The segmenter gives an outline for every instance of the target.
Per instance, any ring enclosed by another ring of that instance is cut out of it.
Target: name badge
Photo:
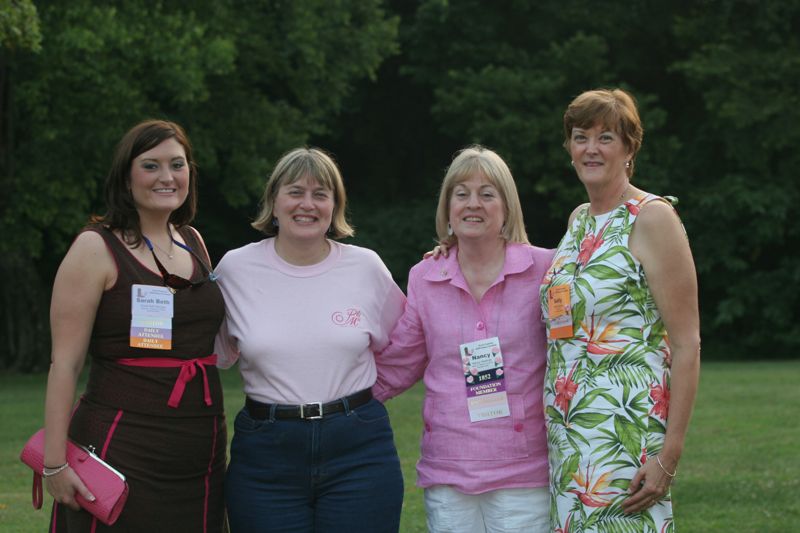
[[[170,350],[172,346],[172,321],[174,309],[174,295],[167,287],[132,284],[131,303],[130,347],[161,350]]]
[[[467,392],[467,402],[471,422],[486,420],[510,416],[510,412],[504,379],[503,359],[498,337],[494,337],[459,345]]]
[[[570,286],[567,284],[553,286],[548,289],[548,314],[550,323],[549,334],[549,339],[569,338],[573,336],[573,325],[570,304]]]

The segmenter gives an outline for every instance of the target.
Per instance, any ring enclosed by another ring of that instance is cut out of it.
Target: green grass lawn
[[[673,493],[677,528],[682,532],[796,532],[800,523],[800,504],[797,497],[800,487],[800,422],[800,362],[769,362],[765,363],[705,363],[693,421]],[[0,380],[0,531],[7,533],[44,532],[47,526],[50,502],[47,497],[44,511],[34,511],[30,503],[31,473],[17,458],[24,441],[42,424],[45,376],[3,376]],[[425,524],[421,491],[414,486],[420,426],[420,407],[423,391],[419,386],[388,403],[406,482],[401,532],[424,532]],[[238,372],[223,372],[226,395],[226,408],[230,423],[243,402]]]

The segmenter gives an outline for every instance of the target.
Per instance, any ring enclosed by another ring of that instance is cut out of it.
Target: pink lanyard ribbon
[[[139,358],[130,358],[118,359],[118,363],[126,366],[164,368],[173,368],[180,367],[181,369],[167,403],[169,407],[178,408],[187,384],[196,376],[198,366],[203,376],[204,396],[205,405],[210,406],[212,402],[205,365],[216,366],[217,360],[217,355],[213,354],[208,357],[185,360],[165,357]]]

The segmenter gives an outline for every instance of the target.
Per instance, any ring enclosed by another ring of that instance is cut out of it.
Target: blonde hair
[[[353,236],[355,232],[353,227],[346,221],[346,193],[340,171],[330,155],[320,149],[312,147],[308,148],[304,147],[292,150],[281,157],[266,184],[262,199],[260,212],[251,226],[269,236],[276,236],[279,229],[273,224],[275,199],[279,190],[282,186],[292,184],[305,177],[311,177],[321,186],[333,192],[334,206],[329,236],[336,239]]]
[[[641,147],[644,132],[634,97],[623,89],[597,89],[584,92],[574,99],[567,108],[563,117],[565,139],[564,146],[568,152],[573,128],[589,129],[598,124],[620,135],[626,147],[631,153],[630,165],[626,169],[627,177],[633,177],[636,156]]]
[[[509,168],[498,154],[480,145],[472,145],[458,152],[450,165],[442,182],[436,215],[436,229],[438,238],[441,243],[451,246],[457,242],[457,235],[448,235],[449,211],[450,198],[456,185],[466,180],[475,173],[481,173],[497,189],[504,204],[504,223],[501,235],[507,242],[512,242],[529,244],[523,218],[522,210],[516,186]]]

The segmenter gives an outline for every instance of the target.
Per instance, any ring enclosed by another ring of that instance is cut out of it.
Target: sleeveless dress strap
[[[207,250],[196,229],[188,225],[178,228],[178,233],[181,235],[188,246],[203,258],[204,258],[208,265],[211,265],[210,257]]]
[[[677,198],[673,197],[663,197],[651,193],[647,193],[631,199],[623,204],[629,211],[635,217],[644,206],[654,201],[660,201],[675,209],[674,205],[677,204]]]

